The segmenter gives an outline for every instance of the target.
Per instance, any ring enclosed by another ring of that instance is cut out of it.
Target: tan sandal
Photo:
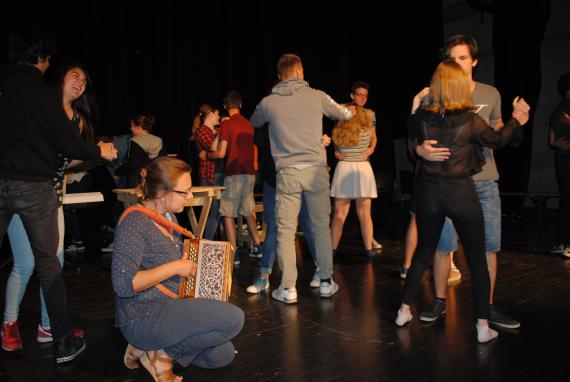
[[[144,353],[143,351],[136,348],[130,344],[128,344],[124,356],[124,363],[127,368],[131,369],[135,369],[139,367],[138,362],[137,362]]]
[[[148,352],[143,353],[139,360],[143,366],[150,374],[153,378],[155,382],[178,382],[182,381],[182,377],[174,375],[172,372],[172,360],[166,354],[160,355],[158,351],[154,351],[153,357],[149,357]]]

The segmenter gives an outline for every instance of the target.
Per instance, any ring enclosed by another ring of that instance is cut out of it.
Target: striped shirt
[[[358,162],[368,160],[363,158],[362,153],[367,150],[370,146],[372,133],[372,129],[366,131],[361,131],[359,141],[356,145],[348,147],[337,146],[337,149],[343,157],[344,161],[354,162]]]

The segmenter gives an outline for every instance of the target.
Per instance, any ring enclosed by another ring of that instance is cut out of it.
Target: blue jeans
[[[213,200],[211,206],[210,213],[207,220],[204,232],[203,237],[209,240],[213,240],[219,225],[221,217],[219,210],[220,204],[220,200]],[[213,185],[205,181],[203,185],[206,186],[223,186],[224,173],[215,173],[215,180]]]
[[[30,278],[33,272],[35,265],[33,253],[28,237],[19,214],[14,214],[7,230],[14,261],[13,267],[6,284],[4,321],[14,321],[18,319],[19,311],[19,306],[25,293]],[[58,217],[59,239],[57,256],[61,265],[63,266],[63,257],[64,253],[63,244],[64,233],[63,212],[62,206],[58,210]],[[41,318],[41,323],[43,327],[50,327],[50,323],[42,290],[40,288]]]
[[[46,306],[50,319],[53,337],[56,341],[72,335],[72,327],[68,309],[67,293],[62,275],[62,268],[57,256],[58,238],[59,240],[58,228],[57,197],[51,181],[34,182],[0,179],[0,245],[14,214],[18,214],[22,221],[32,248],[39,280],[45,296]]]
[[[480,180],[474,182],[475,188],[482,210],[484,219],[485,241],[485,247],[486,253],[495,253],[501,250],[501,203],[497,181],[491,180]],[[457,250],[457,234],[452,222],[447,217],[440,239],[437,250],[443,252],[448,252]]]
[[[262,249],[263,257],[260,266],[260,273],[271,274],[276,256],[277,234],[277,229],[275,215],[275,199],[276,189],[266,182],[263,183],[263,200],[264,210],[263,215],[266,226],[266,234]],[[299,217],[299,221],[301,229],[304,233],[307,244],[312,257],[316,265],[315,256],[315,245],[313,232],[310,226],[308,218],[308,213],[305,200],[303,200]]]
[[[244,321],[244,314],[242,310],[232,304],[209,299],[188,298],[186,299],[169,299],[151,310],[144,316],[139,318],[131,325],[120,327],[121,331],[128,342],[137,348],[145,351],[163,349],[173,359],[183,366],[187,366],[191,363],[199,367],[212,369],[225,366],[232,362],[235,356],[235,349],[230,340],[241,331]]]

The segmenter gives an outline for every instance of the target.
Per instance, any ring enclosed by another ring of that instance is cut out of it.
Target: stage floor
[[[418,321],[419,312],[433,297],[431,275],[426,274],[413,310],[414,319],[408,327],[397,328],[394,323],[403,284],[395,272],[400,268],[403,251],[402,233],[405,228],[405,213],[379,223],[375,230],[384,247],[382,254],[371,260],[364,258],[358,233],[353,227],[346,232],[340,248],[344,254],[335,259],[335,280],[340,286],[339,294],[330,299],[321,299],[317,290],[308,287],[314,267],[301,235],[297,239],[299,274],[298,285],[299,303],[291,306],[272,300],[268,294],[248,295],[245,290],[255,276],[257,262],[243,257],[240,267],[236,268],[231,302],[242,308],[246,315],[244,329],[233,341],[238,353],[233,365],[217,370],[206,370],[192,367],[174,370],[188,381],[508,381],[567,381],[570,374],[567,346],[570,342],[570,260],[548,254],[545,250],[556,222],[538,232],[530,220],[504,224],[505,250],[499,254],[499,273],[496,291],[496,304],[523,323],[519,330],[500,330],[500,337],[492,343],[481,345],[476,342],[470,276],[461,249],[456,258],[463,279],[448,288],[447,317],[428,326]],[[68,366],[56,367],[52,359],[51,346],[36,344],[35,337],[39,316],[38,284],[34,277],[21,306],[20,328],[25,349],[11,353],[0,350],[0,381],[151,381],[145,369],[131,371],[123,366],[122,359],[126,344],[118,330],[114,328],[114,300],[109,271],[110,255],[79,257],[69,256],[65,276],[74,325],[86,331],[87,352],[80,360]],[[7,273],[5,268],[0,275],[0,301],[4,300]],[[277,267],[271,279],[271,289],[278,286],[280,276]]]

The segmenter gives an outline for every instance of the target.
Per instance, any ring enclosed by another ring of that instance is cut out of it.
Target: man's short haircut
[[[443,46],[440,51],[440,60],[446,60],[450,59],[450,52],[453,47],[460,45],[466,45],[470,52],[471,57],[474,61],[478,59],[478,46],[476,41],[473,37],[465,35],[455,35],[448,38],[448,39]]]
[[[559,79],[557,86],[557,88],[559,92],[562,97],[566,97],[566,93],[570,90],[570,72],[562,75]]]
[[[27,64],[34,65],[38,63],[38,59],[44,59],[55,54],[55,45],[52,36],[39,27],[34,25],[27,25],[27,26],[19,28],[10,32],[9,37],[8,57],[11,63],[20,64]]]
[[[242,94],[237,91],[231,90],[227,92],[226,93],[223,98],[223,102],[224,106],[228,109],[232,108],[241,109],[242,103]]]
[[[366,89],[368,92],[370,88],[370,85],[367,83],[363,81],[357,81],[357,82],[353,84],[351,91],[352,95],[356,93],[357,89],[362,88]]]
[[[277,63],[277,70],[280,76],[285,75],[290,72],[298,65],[302,65],[300,57],[292,53],[287,53],[282,55],[279,59]]]

